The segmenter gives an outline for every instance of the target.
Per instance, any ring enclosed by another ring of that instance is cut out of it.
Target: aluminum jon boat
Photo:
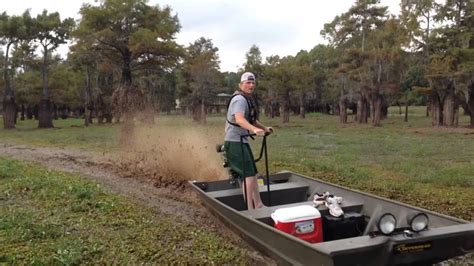
[[[216,214],[227,224],[241,234],[248,242],[277,260],[280,264],[303,265],[430,265],[458,256],[474,252],[474,223],[441,214],[399,202],[333,184],[291,172],[282,172],[267,176],[265,184],[259,187],[261,197],[266,207],[248,211],[240,184],[231,179],[227,180],[205,182],[191,181],[191,185],[201,197],[206,207]],[[314,206],[314,195],[328,192],[344,199],[339,205],[344,214],[339,217],[331,216],[327,205]],[[286,216],[290,231],[278,229],[279,221],[274,218],[279,212]],[[303,213],[300,220],[296,219],[298,210],[316,209],[320,216],[309,217]],[[321,241],[309,241],[300,236],[310,234],[314,231],[319,231],[322,236]]]

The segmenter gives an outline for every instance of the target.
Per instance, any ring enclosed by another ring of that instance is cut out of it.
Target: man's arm
[[[235,116],[235,120],[238,125],[243,128],[259,136],[263,136],[264,135],[266,131],[262,128],[258,126],[260,124],[261,126],[261,123],[256,123],[257,126],[255,126],[251,124],[245,119],[244,114],[240,112],[236,112],[234,116]]]
[[[257,127],[258,127],[263,130],[267,133],[273,133],[273,128],[271,127],[267,127],[264,125],[258,120],[256,120],[255,125]]]

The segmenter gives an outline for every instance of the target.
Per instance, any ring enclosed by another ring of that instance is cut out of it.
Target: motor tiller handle
[[[243,138],[257,136],[257,134],[253,133],[249,134],[240,135],[242,141]],[[265,132],[265,133],[263,137],[265,137],[271,134],[272,133],[273,133],[273,131],[271,132]]]

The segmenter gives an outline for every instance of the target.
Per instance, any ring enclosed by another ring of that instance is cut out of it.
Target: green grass
[[[149,264],[208,264],[243,263],[247,262],[241,250],[228,243],[221,237],[205,230],[199,225],[185,224],[175,217],[167,215],[129,203],[126,199],[108,194],[97,184],[85,181],[79,177],[45,169],[34,164],[0,158],[0,263],[15,264],[57,265],[62,264]]]
[[[408,109],[408,113],[409,117],[425,117],[426,115],[426,106],[409,106]],[[391,116],[401,116],[403,117],[405,113],[405,106],[401,106],[401,108],[400,108],[397,106],[393,106],[388,108],[388,115]]]
[[[31,144],[39,146],[46,146],[62,148],[68,147],[81,148],[96,151],[100,151],[113,150],[117,148],[118,132],[118,126],[113,124],[106,124],[100,125],[94,124],[88,127],[84,127],[84,121],[80,119],[63,119],[58,120],[54,120],[54,128],[48,129],[37,129],[38,122],[30,120],[20,121],[19,119],[15,129],[11,130],[6,130],[0,129],[0,140],[23,144]]]

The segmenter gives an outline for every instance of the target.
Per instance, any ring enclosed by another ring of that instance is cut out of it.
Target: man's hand
[[[265,135],[265,131],[263,129],[255,127],[255,130],[254,128],[253,133],[257,135],[258,136],[263,136]]]
[[[265,132],[269,134],[272,134],[274,132],[272,127],[265,127]]]

